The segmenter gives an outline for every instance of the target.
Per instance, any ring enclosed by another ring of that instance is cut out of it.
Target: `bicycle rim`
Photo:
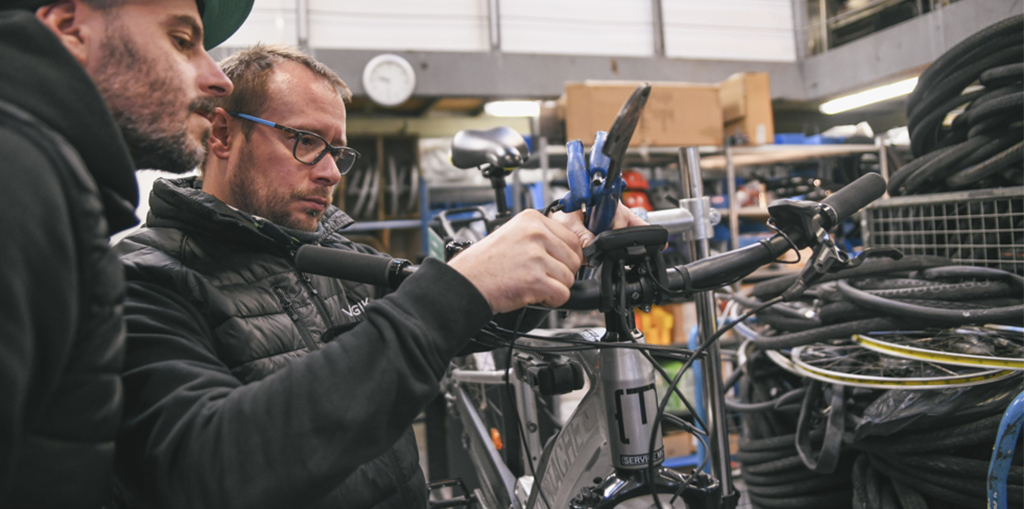
[[[845,343],[837,345],[819,344],[795,347],[790,354],[791,365],[804,376],[825,382],[862,388],[937,389],[985,384],[1003,379],[1016,373],[1012,370],[987,370],[958,366],[948,366],[916,359],[904,359],[883,354],[864,348],[857,344]]]
[[[920,337],[914,334],[890,334],[854,335],[853,340],[866,348],[885,354],[902,358],[919,360],[950,365],[995,369],[1024,370],[1024,347],[1006,337],[1012,334],[1021,336],[1020,332],[1011,328],[986,326],[984,327],[964,327],[953,329],[946,334],[924,335]]]

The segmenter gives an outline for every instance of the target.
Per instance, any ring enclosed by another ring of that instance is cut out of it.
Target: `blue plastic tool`
[[[563,210],[567,212],[584,209],[589,231],[598,234],[611,228],[625,184],[621,176],[622,161],[650,92],[650,84],[644,83],[637,88],[622,106],[609,132],[598,131],[591,151],[589,167],[584,159],[583,146],[579,139],[567,143],[567,171],[570,190],[559,202]]]

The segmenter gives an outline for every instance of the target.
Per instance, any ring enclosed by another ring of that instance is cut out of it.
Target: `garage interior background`
[[[365,156],[338,188],[335,203],[358,220],[352,238],[414,261],[428,253],[430,222],[439,209],[494,201],[491,188],[478,171],[455,169],[447,159],[452,136],[460,130],[509,126],[527,137],[534,153],[531,162],[508,179],[513,206],[541,208],[564,191],[564,144],[573,110],[572,87],[593,86],[595,95],[621,81],[673,82],[683,90],[716,89],[709,112],[684,124],[709,123],[719,130],[710,138],[688,138],[651,143],[637,142],[630,152],[635,171],[647,181],[649,203],[658,208],[657,186],[672,188],[679,145],[700,145],[708,192],[725,213],[715,239],[719,250],[737,247],[763,235],[764,205],[776,196],[791,196],[846,183],[840,161],[820,149],[847,139],[859,139],[858,148],[838,149],[843,155],[870,153],[856,164],[883,167],[887,150],[896,160],[909,161],[906,94],[836,114],[823,114],[821,104],[840,97],[913,78],[953,46],[993,23],[1024,12],[1023,0],[617,0],[557,1],[543,0],[258,0],[242,29],[210,54],[218,61],[239,48],[259,42],[296,45],[334,69],[355,93],[348,110],[348,142]],[[396,75],[414,81],[409,98],[399,90],[385,91],[374,101],[363,82],[383,54],[396,55],[410,64],[411,75]],[[767,105],[767,130],[746,129],[739,138],[728,122],[748,116],[760,105]],[[692,317],[679,307],[663,343],[685,343]],[[504,101],[525,101],[534,109],[504,116],[487,105]],[[723,143],[738,145],[734,172],[726,172]],[[1000,268],[1022,274],[1024,260],[1019,253]],[[688,453],[687,445],[666,443],[669,457]],[[725,90],[740,79],[737,103],[729,103]],[[139,174],[144,198],[155,174]],[[793,149],[785,161],[770,159],[791,142]],[[675,104],[687,112],[709,107],[707,103]],[[658,325],[651,322],[647,338],[654,339]],[[741,104],[740,113],[730,112],[730,104]],[[735,189],[725,181],[736,174]]]

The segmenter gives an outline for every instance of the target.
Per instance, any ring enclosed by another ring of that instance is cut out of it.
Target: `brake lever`
[[[852,260],[845,252],[838,249],[831,237],[825,234],[812,253],[811,257],[806,264],[797,279],[782,295],[783,301],[790,302],[802,296],[805,291],[828,273],[834,273],[861,265],[866,259],[874,257],[888,257],[895,260],[902,258],[903,254],[900,250],[893,248],[868,248]]]

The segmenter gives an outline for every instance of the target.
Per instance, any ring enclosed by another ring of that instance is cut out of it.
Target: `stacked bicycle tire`
[[[830,275],[808,289],[802,303],[773,305],[755,315],[762,328],[749,337],[755,348],[749,354],[744,375],[739,379],[741,402],[729,405],[731,410],[740,412],[745,440],[741,440],[737,456],[752,504],[764,508],[799,507],[912,508],[980,507],[984,505],[988,464],[1000,419],[1010,400],[1024,388],[1019,374],[999,382],[959,390],[969,395],[935,415],[923,414],[884,429],[862,425],[865,418],[886,398],[916,391],[892,391],[847,387],[801,378],[768,359],[768,350],[784,350],[815,343],[835,343],[878,330],[902,330],[998,323],[1024,326],[1023,278],[1000,270],[959,266],[939,257],[913,256],[898,260],[870,259],[858,267]],[[779,295],[793,283],[796,277],[781,277],[756,285],[750,297],[736,300],[749,308]],[[1008,486],[1011,507],[1019,507],[1024,500],[1024,470],[1014,467]],[[1013,463],[1020,466],[1021,446]],[[844,412],[839,423],[834,412]]]
[[[1021,123],[1024,112],[1024,16],[1014,16],[984,29],[951,48],[922,73],[915,89],[907,101],[908,127],[914,159],[893,173],[889,183],[890,195],[918,194],[1013,185],[1021,185],[1022,174],[1021,163],[1024,158],[1024,130]],[[943,122],[950,113],[964,108],[947,127]]]

